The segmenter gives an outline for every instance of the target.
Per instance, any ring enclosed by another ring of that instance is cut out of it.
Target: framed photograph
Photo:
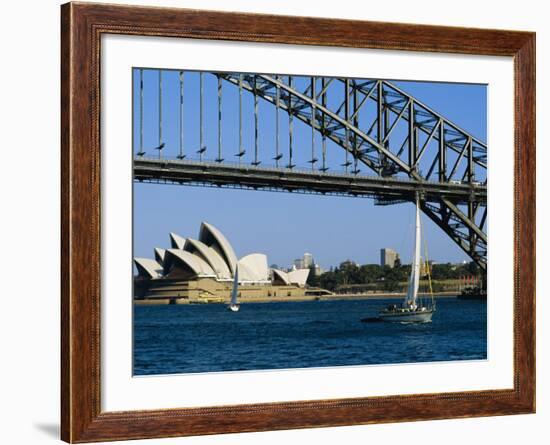
[[[114,5],[69,3],[62,6],[62,302],[62,439],[70,443],[527,413],[535,412],[535,33]]]

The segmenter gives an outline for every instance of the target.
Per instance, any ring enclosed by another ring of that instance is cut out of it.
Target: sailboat
[[[238,265],[235,270],[234,278],[231,296],[230,304],[228,305],[228,309],[233,312],[238,312],[240,307],[238,303],[237,304],[238,290]]]
[[[421,258],[420,259],[421,241],[421,228],[419,199],[417,195],[416,202],[415,244],[410,276],[406,298],[401,305],[392,304],[379,313],[379,318],[383,321],[407,323],[414,323],[418,322],[422,323],[431,322],[432,316],[436,309],[433,294],[431,296],[431,304],[423,305],[418,298]]]

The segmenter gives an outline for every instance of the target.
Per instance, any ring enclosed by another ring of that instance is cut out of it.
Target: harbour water
[[[134,310],[134,375],[143,375],[319,367],[487,359],[487,314],[485,301],[460,300],[453,298],[442,298],[437,301],[437,310],[431,323],[419,324],[383,323],[361,323],[362,318],[376,316],[379,310],[396,300],[353,300],[242,304],[239,312],[231,312],[222,304],[188,305],[136,306]]]

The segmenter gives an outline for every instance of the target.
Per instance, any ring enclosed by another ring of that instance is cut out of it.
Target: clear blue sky
[[[374,206],[372,199],[338,197],[155,184],[134,184],[134,255],[141,257],[153,257],[153,247],[169,247],[169,232],[175,232],[184,237],[197,238],[201,221],[207,221],[219,228],[231,242],[239,257],[256,251],[267,254],[269,263],[286,266],[305,252],[312,253],[316,261],[325,268],[336,265],[347,258],[362,263],[379,263],[379,248],[390,247],[398,251],[404,262],[408,262],[412,251],[413,205]],[[487,124],[487,87],[482,85],[395,81],[395,84],[480,139],[486,142]],[[163,128],[166,157],[175,157],[179,148],[179,86],[178,73],[164,71],[163,76]],[[199,74],[185,72],[184,149],[188,158],[196,158],[199,144],[198,106]],[[149,156],[158,154],[153,148],[158,145],[158,72],[147,69],[144,73],[144,148]],[[234,163],[238,149],[238,89],[224,81],[223,90],[223,156]],[[440,229],[423,216],[424,232],[427,239],[430,259],[439,262],[456,262],[469,259]],[[205,73],[205,160],[217,157],[217,82],[214,76]],[[272,164],[274,145],[274,107],[259,100],[262,165]],[[295,119],[295,162],[298,168],[312,168],[307,162],[311,155],[311,129]],[[248,157],[254,150],[253,102],[251,93],[244,92],[244,121],[243,134]],[[134,69],[134,153],[139,150],[139,71]],[[333,171],[343,160],[342,149],[329,142],[328,159]],[[280,146],[286,157],[288,118],[286,113],[280,113]],[[317,149],[320,153],[320,137],[316,134]]]

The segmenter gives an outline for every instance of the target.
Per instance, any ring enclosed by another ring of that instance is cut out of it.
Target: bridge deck
[[[376,176],[357,175],[292,169],[274,168],[223,163],[186,161],[138,157],[134,158],[134,178],[138,181],[154,182],[211,184],[222,186],[237,186],[245,188],[293,191],[305,191],[324,194],[336,194],[352,196],[367,196],[385,199],[407,200],[414,198],[416,192],[422,193],[427,201],[436,201],[444,197],[458,203],[474,202],[486,203],[487,195],[486,186],[474,184],[448,183],[402,179],[393,177],[387,178]]]

